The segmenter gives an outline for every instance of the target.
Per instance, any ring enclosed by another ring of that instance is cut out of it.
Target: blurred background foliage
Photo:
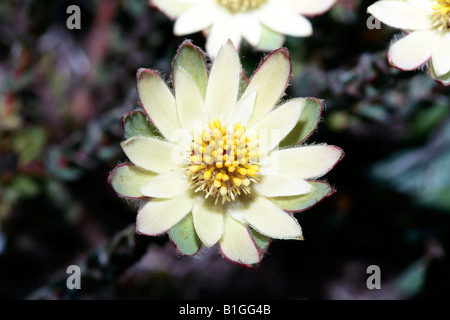
[[[137,204],[118,198],[107,181],[109,171],[126,159],[119,146],[123,138],[121,115],[138,107],[134,75],[140,66],[161,71],[169,80],[171,61],[183,39],[172,34],[173,23],[143,0],[45,0],[0,1],[0,299],[161,299],[165,298],[368,299],[423,299],[450,298],[450,89],[431,80],[425,71],[401,72],[388,65],[386,52],[392,36],[399,32],[384,25],[381,29],[368,29],[366,8],[374,1],[340,0],[329,13],[313,18],[314,34],[311,38],[286,38],[286,44],[292,56],[293,75],[287,96],[317,97],[325,100],[326,108],[318,129],[307,143],[324,142],[342,147],[347,157],[326,177],[338,192],[306,212],[296,214],[304,230],[305,242],[274,241],[260,267],[253,270],[236,266],[221,258],[216,249],[202,250],[197,257],[179,257],[167,236],[153,238],[136,235],[134,229]],[[243,44],[241,54],[247,75],[251,75],[264,55]],[[66,269],[69,264],[78,264],[82,271],[82,290],[68,290]],[[66,9],[73,3],[82,9],[81,30],[68,30]],[[381,266],[381,290],[367,290],[368,265]],[[190,36],[196,45],[204,47],[205,40],[200,33]]]

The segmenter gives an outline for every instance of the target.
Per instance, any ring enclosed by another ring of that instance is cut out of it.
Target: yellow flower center
[[[237,122],[232,129],[222,125],[219,119],[217,119],[209,122],[207,129],[203,129],[201,134],[194,134],[191,145],[191,152],[188,166],[186,172],[196,192],[201,191],[207,192],[205,198],[212,197],[216,198],[216,205],[220,196],[223,204],[227,201],[234,201],[238,195],[251,193],[250,184],[257,181],[256,175],[260,169],[256,162],[261,154],[258,150],[259,140],[258,135],[253,135],[249,137],[245,134],[246,128]]]
[[[258,8],[263,4],[267,2],[267,0],[217,0],[219,4],[223,6],[233,13],[243,12],[247,12]]]
[[[433,26],[438,29],[442,31],[443,30],[450,29],[450,0],[429,0],[435,2],[432,6],[432,8],[434,11],[432,15],[433,21]]]

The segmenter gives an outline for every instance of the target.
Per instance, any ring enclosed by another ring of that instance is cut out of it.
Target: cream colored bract
[[[255,47],[262,50],[274,50],[282,46],[284,39],[283,35],[302,37],[310,36],[312,32],[312,25],[304,16],[316,15],[324,13],[334,4],[336,0],[151,0],[150,3],[158,8],[172,19],[176,19],[174,30],[175,34],[181,36],[204,30],[208,37],[206,48],[210,55],[215,56],[222,45],[230,38],[236,47],[239,48],[242,38]]]
[[[206,248],[218,244],[223,255],[235,263],[251,266],[258,265],[267,247],[269,239],[303,239],[301,227],[293,215],[283,210],[304,210],[332,192],[328,184],[313,180],[328,172],[344,155],[340,148],[323,144],[311,146],[301,145],[280,150],[278,146],[291,131],[296,131],[305,120],[302,116],[314,110],[314,123],[318,122],[322,105],[317,99],[295,99],[279,102],[289,81],[291,70],[289,54],[286,49],[279,49],[266,57],[248,83],[243,75],[238,53],[230,41],[221,48],[208,74],[203,52],[187,40],[180,48],[174,61],[173,80],[174,93],[155,71],[140,69],[137,75],[137,88],[142,107],[164,138],[139,134],[134,135],[121,144],[131,163],[117,167],[109,178],[116,191],[126,197],[147,199],[137,215],[137,232],[147,235],[159,235],[173,229],[184,231],[182,235],[193,234]],[[171,237],[181,252],[196,252],[195,238],[188,250],[183,250],[172,232]],[[305,135],[295,143],[305,140]]]
[[[409,34],[392,44],[389,51],[389,60],[392,65],[402,70],[413,70],[419,68],[430,60],[430,75],[436,80],[446,85],[450,85],[450,61],[449,57],[450,47],[450,0],[382,0],[375,3],[368,8],[368,12],[387,25],[406,30]]]

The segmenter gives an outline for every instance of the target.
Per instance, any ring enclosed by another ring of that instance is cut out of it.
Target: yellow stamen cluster
[[[435,2],[437,2],[436,3],[432,5],[432,9],[434,10],[432,18],[433,18],[433,26],[441,31],[445,30],[450,29],[450,0],[429,0]]]
[[[217,0],[219,4],[225,7],[230,11],[233,13],[243,12],[247,12],[256,9],[262,5],[263,4],[267,2],[267,0]]]
[[[219,119],[217,119],[209,122],[207,129],[203,129],[202,134],[194,134],[192,140],[190,157],[186,172],[196,192],[201,191],[207,192],[205,198],[212,197],[216,197],[216,204],[220,196],[223,204],[227,201],[235,200],[238,195],[242,194],[249,194],[251,190],[250,187],[251,182],[256,182],[256,177],[259,167],[256,163],[261,154],[258,150],[258,137],[256,134],[249,137],[245,136],[246,128],[238,122],[231,128],[222,125]]]

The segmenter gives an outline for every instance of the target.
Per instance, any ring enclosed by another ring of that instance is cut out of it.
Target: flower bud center
[[[267,2],[267,0],[217,0],[219,4],[223,6],[233,13],[243,12],[247,12],[258,8],[263,4]]]
[[[190,158],[186,169],[187,175],[196,192],[202,191],[206,193],[205,198],[212,197],[216,197],[216,204],[220,198],[223,205],[226,201],[234,201],[236,197],[242,194],[249,194],[251,191],[250,186],[252,182],[256,182],[256,176],[260,168],[256,163],[260,155],[258,150],[259,140],[256,134],[249,137],[245,134],[246,128],[237,122],[232,129],[222,125],[219,119],[208,122],[208,128],[202,130],[201,134],[198,133],[193,135],[191,146]]]

